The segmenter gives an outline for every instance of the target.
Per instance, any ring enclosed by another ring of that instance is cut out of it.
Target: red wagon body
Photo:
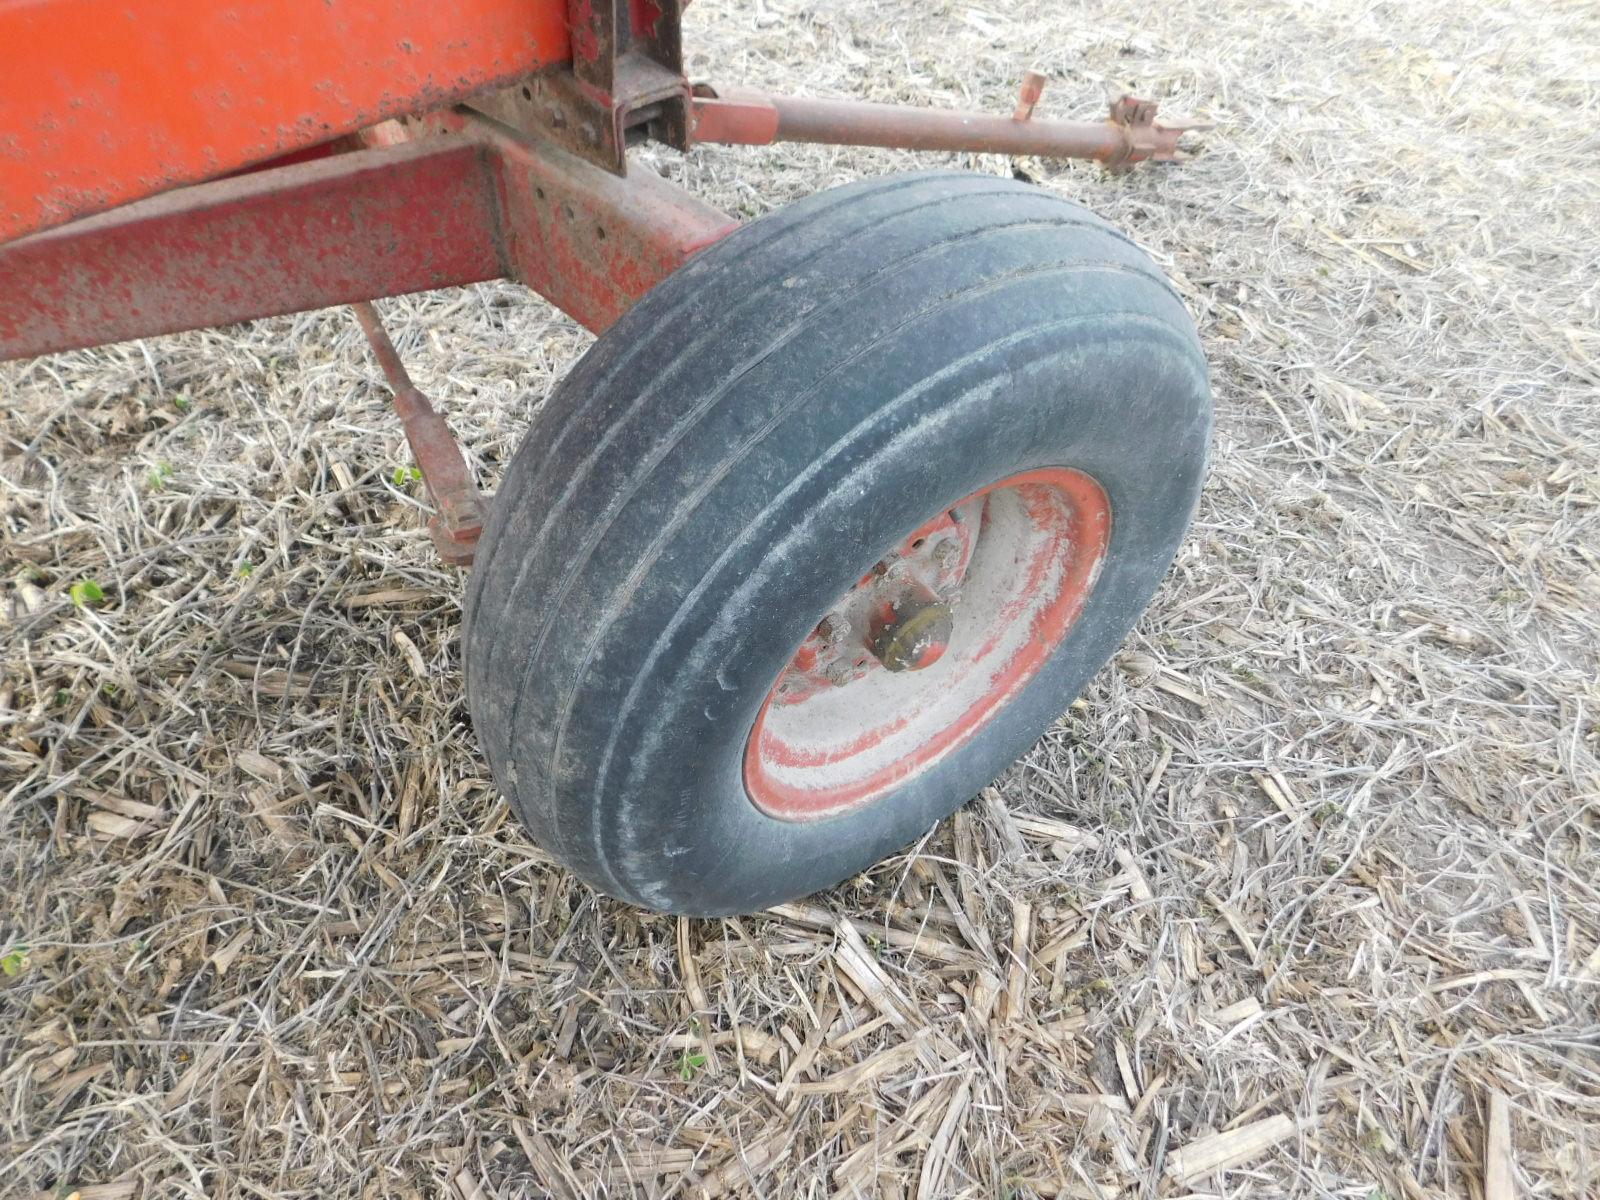
[[[1011,114],[941,112],[692,86],[682,73],[681,0],[0,0],[0,360],[339,304],[355,305],[434,503],[433,540],[448,562],[477,564],[466,606],[468,698],[498,782],[535,833],[592,883],[646,905],[690,912],[744,912],[830,883],[918,833],[1026,749],[1125,633],[1173,554],[1197,495],[1210,416],[1204,372],[1188,318],[1138,248],[1075,205],[1012,181],[923,176],[862,186],[745,227],[652,171],[627,172],[629,145],[802,141],[1091,158],[1114,170],[1175,156],[1185,122],[1157,124],[1154,104],[1123,96],[1102,123],[1035,120],[1043,77],[1027,72]],[[588,370],[507,471],[492,521],[449,426],[411,383],[369,300],[505,276],[523,282],[599,335]],[[671,656],[663,639],[686,628],[701,638],[754,635],[759,645],[720,663]],[[883,421],[903,369],[936,437]],[[676,579],[673,572],[725,545],[753,556],[732,574]],[[757,471],[722,452],[755,453],[781,427],[783,451]],[[587,769],[636,751],[656,763],[643,776]],[[730,608],[693,621],[671,607],[703,594]],[[743,513],[757,501],[790,513],[771,535]],[[975,363],[1005,382],[951,388]],[[882,458],[866,484],[854,479],[853,455]],[[559,635],[527,622],[570,606]],[[869,386],[853,394],[839,363],[856,364]],[[616,748],[631,712],[644,713],[645,729]],[[783,396],[815,372],[807,405]],[[660,611],[631,630],[623,616],[654,604]],[[682,427],[695,436],[658,445],[659,430]],[[724,406],[764,371],[771,380]],[[1117,436],[1078,436],[1109,421]],[[1104,401],[1126,383],[1136,400]]]
[[[693,141],[821,140],[1088,156],[1114,165],[1173,156],[1182,125],[1156,125],[1153,105],[1122,101],[1103,124],[1030,121],[1040,82],[1031,76],[1018,111],[1009,118],[753,95],[693,95],[681,72],[678,0],[392,0],[242,0],[227,4],[149,0],[4,0],[0,15],[0,295],[0,359],[506,276],[520,278],[596,331],[732,221],[658,181],[623,178],[627,142],[650,135],[686,148]],[[609,222],[568,222],[560,202],[540,212],[538,189],[554,180],[573,213],[598,208]]]

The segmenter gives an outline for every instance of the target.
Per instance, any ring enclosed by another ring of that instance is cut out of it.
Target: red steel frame
[[[435,125],[455,130],[189,187],[33,236],[0,251],[0,293],[28,300],[0,309],[0,358],[24,356],[506,276],[519,279],[598,333],[691,254],[737,227],[733,219],[647,171],[623,179],[477,115],[440,117]]]
[[[647,171],[626,173],[627,142],[651,136],[686,150],[695,140],[750,144],[794,140],[1092,158],[1117,171],[1142,160],[1180,158],[1177,137],[1194,123],[1157,124],[1154,104],[1122,97],[1103,123],[1034,121],[1044,77],[1028,72],[1013,115],[924,111],[689,87],[681,71],[679,0],[0,0],[0,361],[342,303],[356,304],[436,504],[435,539],[451,561],[469,561],[482,506],[445,423],[411,384],[366,300],[506,276],[523,282],[597,333],[698,250],[734,230],[736,221]]]
[[[694,89],[681,77],[681,0],[39,0],[0,0],[0,350],[0,360],[510,275],[597,331],[697,249],[732,229],[734,222],[648,173],[627,178],[623,146],[630,135],[742,143],[802,140],[1088,157],[1118,169],[1147,158],[1174,158],[1184,124],[1156,125],[1154,105],[1123,98],[1104,123],[1033,121],[1044,77],[1029,72],[1011,117]]]

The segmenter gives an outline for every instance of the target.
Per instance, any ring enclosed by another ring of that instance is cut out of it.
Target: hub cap
[[[1099,484],[1081,471],[1047,467],[1019,474],[973,493],[913,531],[839,599],[794,653],[766,698],[746,745],[743,776],[751,800],[764,812],[780,819],[801,820],[833,816],[870,802],[927,769],[970,739],[1036,674],[1071,629],[1099,575],[1112,527],[1109,501]]]

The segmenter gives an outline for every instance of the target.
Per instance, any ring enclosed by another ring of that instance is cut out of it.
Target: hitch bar
[[[695,142],[760,145],[776,142],[805,142],[910,149],[1076,158],[1097,161],[1116,173],[1143,161],[1176,161],[1186,157],[1178,144],[1183,133],[1211,128],[1209,123],[1185,119],[1157,122],[1157,103],[1125,95],[1111,104],[1108,118],[1100,123],[1038,120],[1031,118],[1045,83],[1043,75],[1031,71],[1025,76],[1015,112],[1010,116],[955,110],[919,109],[879,103],[780,96],[742,88],[719,89],[703,84],[695,86],[691,122]]]

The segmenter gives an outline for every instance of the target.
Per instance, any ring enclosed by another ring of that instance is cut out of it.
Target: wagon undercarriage
[[[1128,632],[1174,554],[1198,497],[1211,405],[1193,321],[1139,247],[1079,206],[1011,179],[934,173],[860,182],[743,224],[649,170],[628,171],[629,145],[798,141],[1094,159],[1111,171],[1181,156],[1178,139],[1197,122],[1157,122],[1155,103],[1122,96],[1100,123],[1036,118],[1044,77],[1027,71],[1009,115],[783,97],[685,79],[678,0],[577,0],[205,5],[52,0],[0,7],[0,42],[34,50],[0,85],[0,360],[349,303],[385,375],[435,511],[430,532],[445,561],[474,567],[464,607],[467,698],[497,782],[538,839],[594,885],[650,907],[705,913],[750,911],[830,884],[926,830],[1031,745]],[[411,382],[370,300],[497,278],[519,280],[601,337],[543,409],[491,502],[481,495],[448,424]]]
[[[1027,71],[1010,116],[787,97],[689,83],[681,73],[681,4],[670,0],[469,3],[441,15],[425,4],[375,5],[351,15],[344,7],[263,3],[239,15],[165,5],[118,12],[81,0],[0,13],[10,43],[39,45],[37,58],[0,87],[12,149],[0,157],[6,209],[0,221],[0,243],[44,226],[44,230],[0,246],[0,293],[24,299],[0,309],[0,361],[503,277],[522,282],[597,334],[691,255],[737,227],[738,222],[650,171],[627,173],[626,147],[649,137],[687,151],[696,142],[752,144],[799,141],[1090,158],[1113,170],[1181,157],[1177,139],[1199,122],[1157,122],[1155,104],[1122,97],[1102,123],[1034,119],[1045,78]],[[474,518],[460,516],[464,476],[442,421],[411,418],[405,429],[439,513],[437,542],[449,562],[470,562]],[[392,351],[373,346],[396,393],[417,396]],[[361,321],[371,338],[382,334],[370,307]]]

